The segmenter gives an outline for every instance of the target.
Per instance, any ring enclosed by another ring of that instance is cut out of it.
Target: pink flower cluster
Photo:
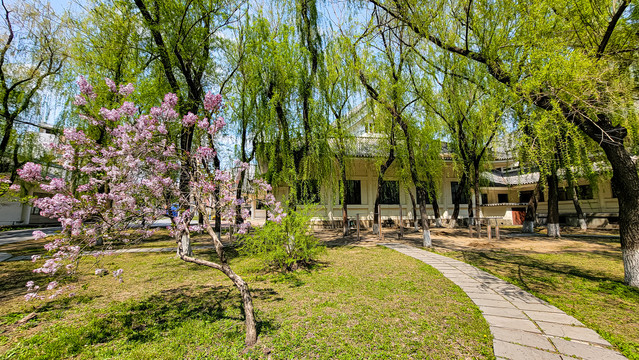
[[[19,169],[17,171],[18,176],[23,180],[27,182],[36,182],[42,180],[42,167],[40,164],[36,164],[31,162],[28,162]]]
[[[83,76],[79,76],[77,80],[77,84],[82,94],[85,95],[91,99],[95,99],[98,95],[94,92],[93,88]]]
[[[216,112],[220,109],[222,101],[222,96],[219,94],[215,94],[215,95],[209,92],[208,91],[205,95],[204,102],[204,106],[205,110],[212,112]]]

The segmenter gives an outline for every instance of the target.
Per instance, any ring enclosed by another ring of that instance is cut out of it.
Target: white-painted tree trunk
[[[183,254],[187,256],[192,256],[192,250],[190,242],[190,235],[188,231],[184,231],[181,235],[178,251],[178,255]]]
[[[453,219],[452,218],[449,222],[448,227],[452,229],[454,229],[457,225],[457,220]]]
[[[423,233],[423,246],[426,247],[432,247],[432,242],[430,232],[430,230],[424,230]]]
[[[379,225],[377,224],[373,224],[373,234],[377,234],[375,235],[379,234]]]
[[[639,288],[639,249],[622,249],[623,256],[623,260],[625,276],[625,283],[630,286],[637,288]]]
[[[585,219],[578,219],[579,223],[580,229],[585,231],[586,230],[588,229],[587,223]]]
[[[438,216],[435,220],[435,227],[441,228],[442,227],[443,227],[441,218],[439,217]]]
[[[548,223],[547,226],[547,233],[548,237],[560,237],[560,228],[559,224],[555,223]]]
[[[534,221],[524,221],[522,227],[522,232],[525,233],[534,233]]]

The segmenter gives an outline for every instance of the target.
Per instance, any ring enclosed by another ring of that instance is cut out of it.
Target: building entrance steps
[[[626,359],[623,355],[613,349],[610,344],[596,333],[568,314],[516,286],[463,262],[404,244],[386,243],[381,245],[417,259],[433,267],[462,289],[479,308],[490,327],[494,340],[493,345],[494,353],[497,359],[525,360],[530,359],[575,359],[596,360],[605,359],[609,360]]]

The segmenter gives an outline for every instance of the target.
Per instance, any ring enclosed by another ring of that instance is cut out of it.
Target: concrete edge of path
[[[612,348],[611,344],[573,317],[518,287],[464,262],[404,244],[386,243],[381,245],[419,260],[433,267],[462,289],[481,311],[489,326],[494,339],[493,344],[494,354],[497,359],[523,360],[532,359],[558,359],[575,358],[587,360],[616,360],[626,359],[623,355]]]

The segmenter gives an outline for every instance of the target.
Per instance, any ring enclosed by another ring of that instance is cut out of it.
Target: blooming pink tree
[[[246,219],[250,213],[237,209],[244,200],[235,198],[240,174],[214,169],[213,164],[215,135],[225,124],[224,119],[218,116],[222,101],[221,96],[207,93],[204,100],[205,117],[190,113],[180,118],[175,110],[177,95],[167,94],[159,107],[152,108],[147,115],[143,113],[127,98],[134,90],[131,84],[117,88],[110,79],[106,79],[107,89],[122,96],[121,104],[114,109],[103,108],[92,114],[97,97],[92,86],[81,77],[78,82],[80,93],[74,101],[84,118],[94,125],[100,125],[118,122],[113,126],[104,126],[110,134],[111,142],[102,146],[87,136],[81,129],[66,129],[55,149],[59,155],[59,164],[71,175],[69,179],[42,177],[40,165],[27,163],[18,172],[23,181],[33,182],[40,181],[42,189],[55,195],[34,200],[34,205],[41,209],[41,215],[58,219],[63,228],[62,236],[45,246],[52,254],[36,271],[53,277],[73,273],[83,249],[93,247],[99,240],[133,242],[153,235],[151,225],[176,203],[178,209],[171,219],[170,233],[178,242],[177,254],[182,260],[220,270],[233,282],[240,292],[244,308],[246,328],[246,345],[251,346],[257,341],[257,334],[251,295],[247,283],[229,266],[222,242],[214,230],[207,214],[219,211],[224,221],[233,222],[238,216]],[[198,258],[190,252],[190,233],[194,230],[203,230],[210,236],[220,261],[215,262]],[[192,127],[199,144],[193,153],[181,153],[170,139],[169,130],[181,126]],[[270,192],[271,188],[266,182],[257,180],[254,185],[267,194],[266,203],[269,207],[269,221],[280,221],[286,214]],[[180,191],[179,173],[185,161],[189,163],[189,190],[187,194]],[[26,299],[40,298],[47,292],[30,280]],[[54,298],[63,291],[54,279],[46,287]],[[189,225],[196,213],[204,218],[203,227]],[[245,234],[251,223],[244,220],[237,231]],[[118,280],[122,275],[122,269],[112,271]],[[240,172],[248,169],[248,164],[239,163]],[[36,238],[45,237],[43,233],[35,231]]]

